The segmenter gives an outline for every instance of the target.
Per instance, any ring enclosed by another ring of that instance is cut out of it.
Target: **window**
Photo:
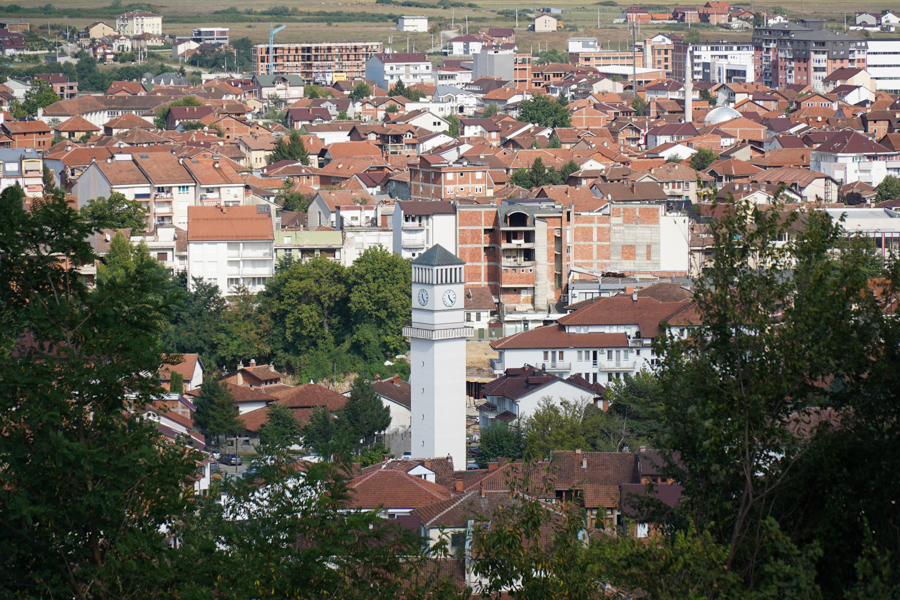
[[[549,352],[547,351],[543,351],[543,359],[544,361],[548,361],[549,359]]]
[[[480,322],[481,320],[481,313],[479,312],[477,312],[475,313],[476,317],[476,322]]]
[[[564,357],[564,353],[563,351],[559,351],[558,356],[560,361],[562,361]]]
[[[178,193],[181,194],[185,194],[189,193],[189,186],[178,186]]]
[[[608,350],[607,353],[607,360],[609,361],[613,360],[613,352],[612,350]]]
[[[160,252],[158,253],[157,254],[157,260],[161,262],[165,262],[167,260],[167,256],[168,256],[167,252]]]
[[[466,315],[466,322],[472,322],[472,314],[467,312]]]
[[[582,361],[582,357],[583,355],[582,351],[577,351],[577,361],[580,362]]]

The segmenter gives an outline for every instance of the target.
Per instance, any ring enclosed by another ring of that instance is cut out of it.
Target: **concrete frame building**
[[[703,81],[719,83],[751,83],[755,80],[754,47],[750,42],[719,41],[715,42],[692,43],[677,41],[672,46],[673,60],[672,77],[681,81],[685,80],[686,55],[690,53],[692,69],[691,78],[694,81]]]
[[[874,82],[874,91],[883,91],[893,94],[900,94],[900,38],[893,39],[872,39],[866,41],[867,47],[867,69]]]
[[[143,10],[133,10],[117,16],[116,19],[116,31],[120,34],[130,36],[137,36],[146,33],[162,35],[162,16]]]
[[[421,15],[415,15],[413,16],[402,16],[398,19],[397,30],[403,32],[421,32],[423,33],[428,31],[428,20],[427,16]]]
[[[373,55],[382,51],[383,46],[381,42],[331,42],[327,43],[307,43],[277,44],[273,46],[274,53],[273,74],[296,74],[306,81],[329,85],[338,78],[350,80],[364,79],[366,74],[365,63]],[[253,73],[257,75],[268,74],[269,56],[269,44],[262,44],[253,47]]]

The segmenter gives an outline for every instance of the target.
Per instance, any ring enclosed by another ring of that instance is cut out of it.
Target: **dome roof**
[[[729,107],[722,106],[715,108],[707,113],[704,120],[705,123],[711,125],[716,125],[742,116],[739,112]]]

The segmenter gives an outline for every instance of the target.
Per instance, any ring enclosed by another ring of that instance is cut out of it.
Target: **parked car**
[[[242,457],[238,454],[224,454],[220,460],[220,462],[226,465],[238,466],[243,464]]]

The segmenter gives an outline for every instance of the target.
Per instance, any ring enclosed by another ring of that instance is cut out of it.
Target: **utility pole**
[[[451,26],[451,31],[454,30],[455,30],[455,8],[452,9]]]
[[[466,13],[465,18],[465,34],[467,35],[469,34],[468,21],[468,16]]]
[[[636,35],[637,31],[634,23],[632,23],[632,43],[633,65],[633,80],[632,84],[633,96],[635,99],[637,96],[637,87],[636,56]]]
[[[597,14],[597,27],[599,30],[600,26],[600,11],[598,7]]]
[[[516,24],[515,26],[517,30],[518,28],[518,10],[516,7],[515,12]]]

